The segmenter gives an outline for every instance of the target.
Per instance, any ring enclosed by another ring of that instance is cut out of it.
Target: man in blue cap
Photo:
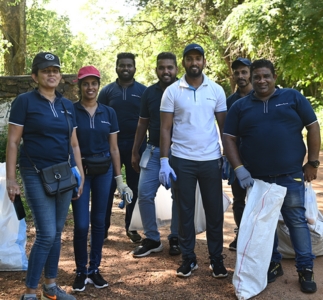
[[[242,217],[245,205],[246,190],[241,187],[238,180],[234,175],[234,171],[227,160],[225,155],[223,158],[224,161],[223,166],[223,179],[228,179],[228,184],[230,184],[233,196],[233,212],[234,218],[237,228],[235,229],[236,235],[235,239],[229,244],[229,250],[236,251],[237,244],[237,240],[238,232]],[[232,63],[232,72],[233,80],[238,87],[235,93],[234,93],[227,98],[227,110],[229,110],[233,103],[249,94],[253,90],[252,85],[250,79],[250,67],[251,63],[248,59],[239,57],[234,61]],[[237,146],[239,147],[240,140],[237,138]]]
[[[204,55],[204,50],[199,44],[190,44],[184,49],[182,64],[186,71],[182,78],[171,85],[164,92],[161,103],[160,158],[161,167],[159,174],[159,180],[165,186],[172,185],[174,193],[174,200],[177,206],[179,222],[178,227],[178,237],[183,260],[182,264],[177,270],[177,276],[185,277],[190,276],[192,271],[198,268],[196,257],[194,252],[195,240],[194,214],[195,210],[195,196],[197,181],[200,188],[205,211],[207,240],[211,269],[215,278],[225,278],[228,274],[223,264],[223,202],[221,173],[222,169],[222,158],[219,137],[215,124],[216,118],[221,134],[226,116],[226,100],[223,88],[211,80],[203,73],[206,63]],[[170,159],[167,157],[171,146],[171,153]]]

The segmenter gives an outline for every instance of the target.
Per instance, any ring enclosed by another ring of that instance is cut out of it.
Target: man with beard
[[[155,199],[157,191],[160,185],[159,179],[160,159],[160,151],[159,147],[160,133],[160,105],[162,96],[165,89],[170,85],[176,81],[176,76],[178,72],[176,57],[173,53],[167,52],[162,52],[157,57],[157,62],[156,73],[159,81],[146,89],[142,97],[140,116],[138,123],[134,144],[132,151],[132,163],[134,170],[140,174],[138,190],[138,201],[141,217],[146,238],[142,241],[141,246],[137,247],[133,252],[133,257],[143,257],[155,252],[159,252],[163,250],[163,246],[160,240],[160,235],[156,222]],[[170,230],[171,232],[168,237],[170,246],[169,251],[169,255],[178,255],[181,253],[178,244],[178,221],[176,205],[173,202],[172,211],[172,217]],[[148,129],[149,133],[149,138],[146,149],[140,160],[139,150]]]
[[[126,182],[133,192],[133,196],[132,203],[126,206],[125,225],[127,235],[133,243],[137,243],[141,241],[141,237],[137,231],[129,231],[130,222],[135,204],[137,199],[139,174],[133,170],[131,163],[131,156],[137,124],[139,117],[141,96],[147,87],[135,81],[134,76],[136,71],[134,54],[130,53],[120,53],[117,55],[116,68],[116,72],[118,76],[117,80],[109,84],[102,89],[98,97],[98,102],[112,107],[116,112],[120,131],[118,135],[118,145],[120,154],[121,164],[125,166],[126,178]],[[106,214],[106,237],[107,237],[111,213],[114,194],[116,187],[116,181],[113,180],[108,201],[108,206]],[[144,136],[142,146],[139,150],[139,155],[141,155],[146,145],[146,141]]]
[[[212,81],[202,72],[206,64],[203,48],[197,44],[190,44],[184,48],[182,64],[186,71],[182,78],[174,83],[166,89],[163,95],[161,104],[160,159],[161,166],[159,176],[160,182],[165,186],[172,184],[174,199],[178,209],[179,227],[178,231],[179,243],[183,259],[182,264],[177,270],[177,276],[185,277],[190,276],[192,271],[198,268],[195,251],[195,231],[194,220],[196,184],[199,183],[206,219],[206,231],[211,270],[214,277],[219,278],[227,277],[228,273],[224,266],[222,253],[223,247],[223,202],[221,173],[222,169],[222,158],[218,132],[215,123],[216,118],[221,134],[226,116],[226,100],[223,88]],[[171,153],[170,160],[167,156],[171,145]]]
[[[235,239],[229,244],[229,250],[236,251],[237,243],[238,232],[242,217],[245,205],[246,190],[241,187],[238,180],[234,175],[234,171],[227,160],[225,155],[223,158],[223,179],[228,179],[228,182],[231,186],[233,197],[233,212],[234,218],[237,228],[235,229],[236,235]],[[229,110],[233,103],[250,93],[252,89],[252,85],[250,81],[250,67],[251,63],[248,59],[239,57],[232,63],[233,79],[238,87],[237,91],[227,98],[227,110]],[[237,146],[239,147],[240,140],[237,138]]]

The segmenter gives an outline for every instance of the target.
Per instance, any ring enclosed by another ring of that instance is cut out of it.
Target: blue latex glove
[[[160,159],[160,163],[161,165],[159,173],[159,180],[162,185],[168,190],[171,186],[171,177],[175,182],[177,178],[177,177],[174,171],[170,166],[169,163],[169,159],[166,157]]]
[[[235,169],[235,173],[239,181],[240,186],[245,189],[245,188],[249,187],[253,185],[254,181],[249,172],[243,165],[242,165]]]
[[[77,166],[71,168],[72,172],[74,175],[77,182],[77,185],[73,190],[72,198],[74,198],[78,197],[78,189],[81,183],[81,176],[79,170]]]

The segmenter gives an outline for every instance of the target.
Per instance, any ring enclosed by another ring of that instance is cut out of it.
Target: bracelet
[[[234,171],[241,167],[243,167],[243,165],[241,165],[237,166],[234,170]]]

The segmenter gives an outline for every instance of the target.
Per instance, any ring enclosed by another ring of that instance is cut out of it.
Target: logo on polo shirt
[[[131,94],[131,96],[139,98],[141,98],[141,96],[133,94]]]
[[[288,103],[283,103],[279,104],[276,104],[276,107],[286,105],[290,104]]]
[[[56,58],[51,54],[46,54],[45,57],[45,59],[49,60],[53,60]]]
[[[215,101],[216,101],[216,99],[210,98],[206,98],[206,100]]]
[[[100,122],[106,124],[111,125],[111,123],[107,121],[102,121]]]

